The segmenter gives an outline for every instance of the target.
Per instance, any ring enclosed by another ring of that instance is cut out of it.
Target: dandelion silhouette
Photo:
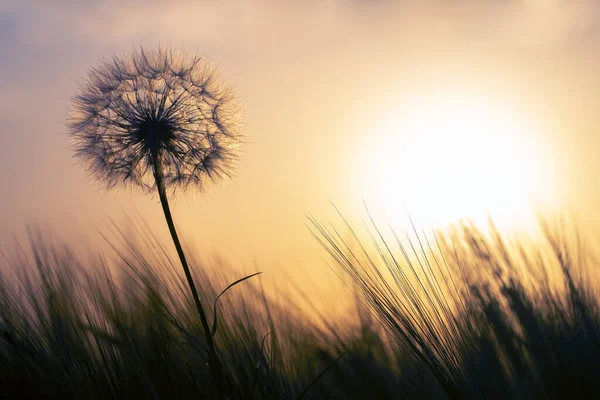
[[[167,197],[167,190],[204,189],[208,184],[217,182],[230,175],[241,137],[239,127],[236,103],[232,90],[219,80],[214,70],[199,57],[173,54],[171,50],[159,48],[151,52],[140,48],[127,59],[116,57],[91,70],[79,93],[74,99],[74,108],[68,124],[76,156],[85,164],[91,174],[111,188],[119,184],[138,186],[148,191],[157,190],[169,229],[184,270],[206,335],[211,366],[216,369],[218,362],[213,337],[174,225]],[[212,330],[216,331],[216,314]]]
[[[178,189],[204,188],[208,184],[229,176],[240,139],[237,109],[233,92],[218,79],[214,70],[199,57],[187,57],[183,55],[174,55],[171,51],[159,48],[155,51],[137,50],[129,59],[115,58],[90,71],[81,91],[74,99],[74,110],[69,125],[74,141],[76,155],[86,164],[93,175],[111,187],[120,183],[138,185],[148,190],[165,188]]]

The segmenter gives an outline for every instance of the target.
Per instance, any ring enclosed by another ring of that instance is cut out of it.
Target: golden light
[[[534,207],[551,197],[545,163],[546,153],[539,142],[540,132],[517,110],[493,104],[478,96],[446,95],[414,101],[411,106],[400,106],[374,125],[362,149],[365,159],[361,166],[360,188],[368,204],[381,206],[387,217],[393,219],[406,218],[407,213],[421,225],[442,226],[467,218],[477,223],[484,223],[489,215],[503,228],[520,229],[535,222]]]

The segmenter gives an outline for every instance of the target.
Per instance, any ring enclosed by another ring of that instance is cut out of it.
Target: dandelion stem
[[[158,156],[154,154],[153,159],[154,175],[161,203],[167,224],[187,279],[197,311],[200,317],[208,347],[209,365],[222,399],[225,399],[222,376],[219,362],[213,337],[210,330],[207,318],[199,297],[194,281],[175,228],[167,197],[166,189],[161,169],[161,164]]]

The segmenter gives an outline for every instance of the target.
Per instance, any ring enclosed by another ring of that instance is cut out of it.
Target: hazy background
[[[318,280],[323,269],[322,256],[304,224],[306,212],[323,219],[331,215],[330,199],[346,214],[361,213],[363,196],[361,168],[373,157],[365,143],[377,143],[379,120],[410,103],[414,96],[444,88],[469,91],[516,110],[534,126],[534,153],[529,161],[546,171],[540,179],[553,197],[551,203],[576,215],[585,230],[595,231],[600,222],[596,211],[599,202],[600,97],[600,6],[598,2],[506,1],[300,1],[295,6],[284,2],[222,1],[1,1],[0,9],[0,243],[9,243],[13,234],[22,235],[24,224],[35,222],[51,227],[67,240],[97,242],[96,228],[104,229],[109,217],[120,223],[132,211],[147,219],[160,237],[168,233],[157,199],[135,192],[106,192],[71,159],[64,122],[78,82],[101,58],[129,52],[133,46],[163,44],[203,54],[219,66],[242,100],[247,141],[234,179],[205,195],[181,196],[173,206],[176,222],[187,241],[209,254],[215,252],[251,269],[254,261],[272,275],[288,274]]]

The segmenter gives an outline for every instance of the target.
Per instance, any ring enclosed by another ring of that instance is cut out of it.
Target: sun
[[[494,104],[480,96],[459,96],[454,94],[424,99],[394,110],[374,124],[361,149],[364,159],[360,171],[360,189],[368,204],[380,206],[388,218],[397,219],[409,215],[423,225],[444,226],[465,218],[483,224],[491,216],[497,224],[516,229],[535,222],[535,206],[549,197],[545,150],[539,142],[540,136],[534,125],[516,110]]]

